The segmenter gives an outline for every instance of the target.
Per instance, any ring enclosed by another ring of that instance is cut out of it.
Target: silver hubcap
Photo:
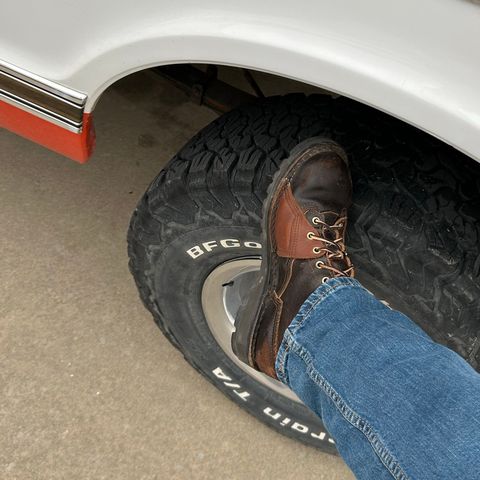
[[[249,375],[259,382],[278,393],[292,400],[301,403],[297,396],[285,385],[264,374],[257,371],[240,361],[234,354],[231,347],[231,336],[234,331],[234,319],[243,298],[247,295],[250,288],[260,267],[260,260],[257,256],[229,261],[215,268],[206,279],[202,291],[202,306],[209,327],[215,339],[225,353],[232,361]]]

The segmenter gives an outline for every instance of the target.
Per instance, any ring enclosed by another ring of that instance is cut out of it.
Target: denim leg
[[[336,278],[327,282],[310,295],[285,333],[276,364],[277,374],[312,410],[322,418],[340,453],[357,477],[364,480],[390,479],[441,480],[445,479],[478,480],[480,476],[480,375],[454,352],[436,343],[406,316],[385,306],[355,280],[348,278]]]

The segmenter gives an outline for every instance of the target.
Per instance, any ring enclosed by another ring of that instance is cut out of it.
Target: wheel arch
[[[118,80],[134,72],[157,66],[185,63],[197,63],[214,64],[246,68],[288,78],[325,89],[361,102],[392,115],[429,133],[480,161],[480,99],[474,77],[463,75],[450,75],[446,57],[442,72],[427,67],[420,61],[407,63],[394,55],[386,58],[381,48],[367,52],[357,45],[347,45],[342,41],[323,38],[321,48],[314,48],[306,42],[305,38],[290,42],[288,47],[273,40],[285,36],[286,32],[279,28],[266,38],[251,38],[248,32],[252,27],[246,27],[243,36],[218,36],[201,33],[193,34],[185,32],[159,38],[144,39],[134,44],[122,45],[95,58],[74,76],[79,84],[83,84],[88,72],[95,71],[100,83],[87,85],[91,91],[86,107],[87,112],[92,110],[103,92]],[[480,73],[480,58],[476,67]],[[160,55],[151,52],[169,52]],[[108,65],[109,71],[105,71],[104,65]],[[97,73],[104,73],[103,78]]]

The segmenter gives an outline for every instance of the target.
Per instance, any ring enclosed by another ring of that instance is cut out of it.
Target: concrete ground
[[[190,103],[185,95],[150,73],[141,73],[123,80],[104,95],[96,110],[98,148],[90,164],[83,167],[3,130],[0,134],[0,478],[4,480],[105,479],[309,479],[348,480],[354,478],[342,461],[279,435],[237,407],[192,369],[162,335],[141,303],[128,270],[125,237],[130,215],[146,187],[171,156],[199,129],[216,117],[213,112]]]

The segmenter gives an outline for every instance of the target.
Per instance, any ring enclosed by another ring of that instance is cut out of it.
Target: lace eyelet
[[[321,248],[319,247],[314,247],[313,249],[313,253],[316,254],[320,254],[321,252]]]
[[[319,217],[313,217],[312,219],[312,223],[316,225],[319,225],[321,223]]]
[[[317,269],[322,269],[325,264],[323,263],[325,262],[318,260],[320,261],[317,261],[315,265]]]
[[[327,277],[323,277],[322,280],[322,284],[324,284],[331,278]]]
[[[314,239],[312,238],[316,235],[312,232],[308,232],[307,235],[307,239],[312,240]]]

